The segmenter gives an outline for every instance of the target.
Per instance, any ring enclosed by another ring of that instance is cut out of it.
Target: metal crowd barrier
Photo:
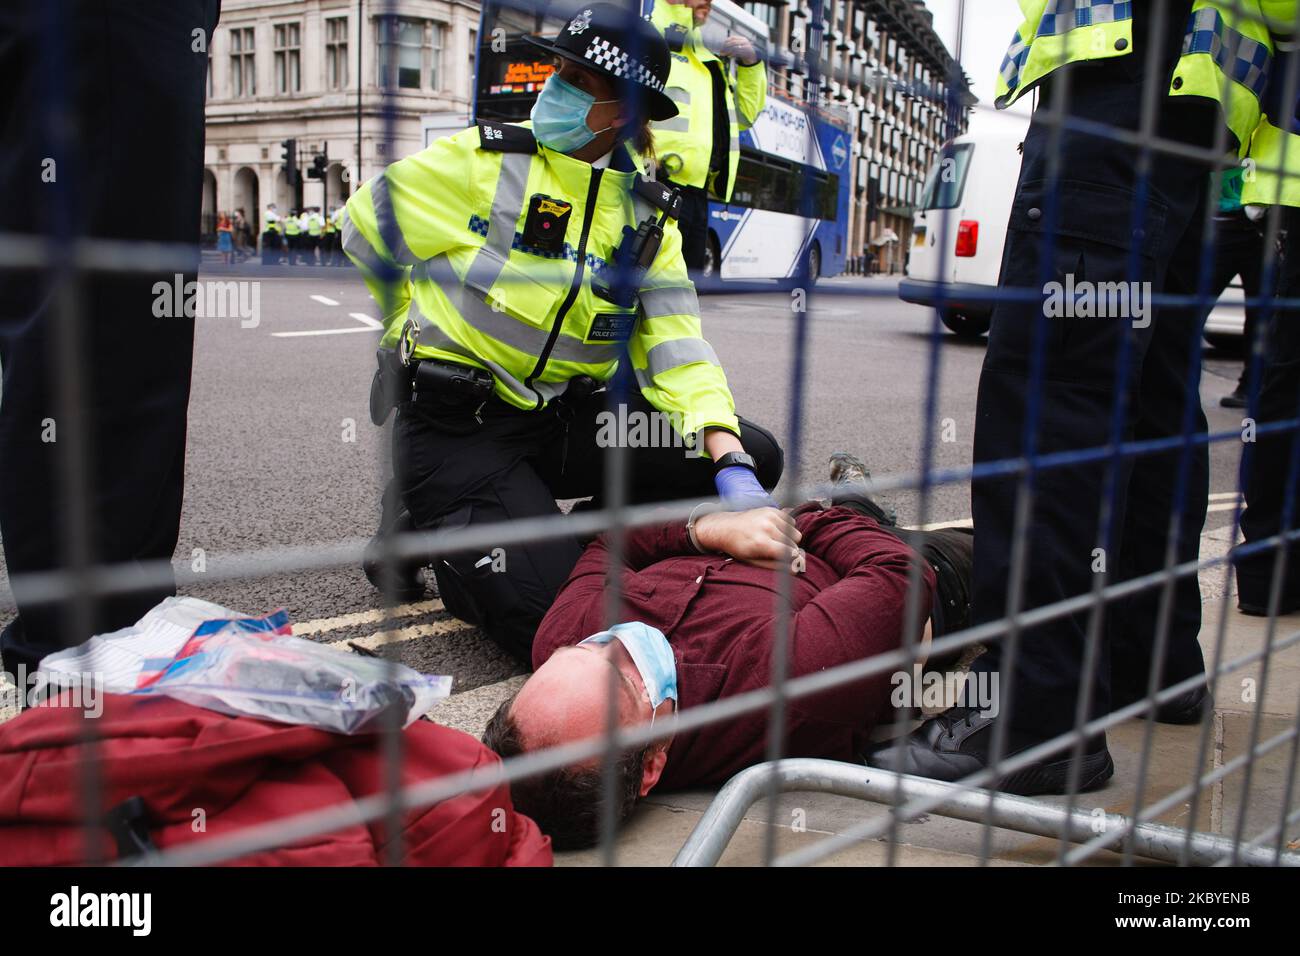
[[[897,862],[900,823],[929,811],[983,825],[982,863],[990,859],[992,827],[1058,839],[1062,864],[1079,864],[1106,849],[1178,864],[1298,864],[1300,855],[1282,848],[1287,827],[1300,817],[1289,782],[1278,822],[1248,838],[1244,831],[1247,797],[1230,836],[1197,832],[1195,805],[1207,788],[1239,771],[1248,785],[1260,756],[1288,747],[1287,781],[1296,778],[1300,726],[1261,740],[1262,706],[1254,713],[1247,752],[1208,772],[1211,722],[1202,725],[1196,761],[1185,786],[1152,803],[1146,800],[1155,706],[1194,686],[1194,679],[1158,692],[1091,722],[1081,706],[1073,730],[1031,750],[1008,757],[1001,739],[989,770],[957,784],[946,784],[829,761],[787,756],[782,732],[770,733],[766,762],[742,772],[725,786],[677,856],[676,866],[716,863],[744,813],[760,799],[775,807],[780,793],[796,790],[829,792],[890,806],[889,813],[781,858],[776,851],[776,826],[768,826],[763,858],[766,864],[810,864],[864,840],[885,838],[888,864]],[[789,702],[875,674],[910,670],[920,654],[914,638],[921,614],[921,568],[913,564],[904,645],[895,651],[813,674],[789,674],[791,572],[780,572],[778,632],[769,687],[677,714],[629,731],[612,724],[602,737],[526,754],[494,766],[400,786],[400,730],[387,729],[385,788],[370,798],[268,822],[134,861],[159,865],[202,865],[222,862],[364,821],[399,819],[401,812],[599,756],[610,783],[616,759],[626,749],[765,709],[772,728],[781,728]],[[1232,660],[1222,660],[1233,556],[1282,548],[1300,537],[1293,529],[1222,556],[1180,564],[1171,551],[1162,571],[1118,583],[1100,575],[1093,591],[1053,605],[1025,610],[1019,603],[1025,572],[1024,513],[1032,497],[1034,477],[1046,471],[1240,440],[1238,431],[1196,435],[1189,422],[1181,436],[1158,440],[1112,441],[1103,447],[953,468],[937,468],[932,457],[944,335],[936,310],[930,322],[926,396],[915,472],[875,478],[876,492],[918,491],[917,525],[928,522],[937,486],[996,477],[1015,478],[1021,493],[1021,522],[1006,616],[935,640],[931,655],[1001,640],[1007,649],[1003,672],[1014,671],[1019,634],[1026,628],[1085,610],[1099,617],[1111,602],[1143,591],[1168,590],[1181,578],[1220,567],[1224,585],[1218,620],[1218,652],[1207,673],[1212,691],[1222,676],[1259,662],[1265,686],[1271,659],[1300,641],[1300,631],[1283,634],[1273,613],[1262,649]],[[1072,791],[1062,807],[1040,800],[996,794],[982,785],[1047,755],[1081,747],[1085,737],[1137,716],[1146,720],[1136,796],[1130,814],[1107,813],[1101,834]],[[79,275],[195,268],[194,249],[115,241],[51,240],[0,234],[0,269],[46,267],[60,277],[59,409],[75,409],[86,355],[76,331],[82,308]],[[607,531],[616,562],[623,530],[653,521],[684,520],[695,502],[629,507],[624,449],[614,447],[603,510],[494,526],[414,533],[391,540],[389,561],[534,541],[553,535]],[[92,600],[168,583],[174,572],[167,562],[128,568],[97,564],[89,550],[84,479],[89,444],[74,414],[62,432],[65,513],[72,517],[68,567],[16,581],[33,600],[66,603],[86,622]],[[809,308],[792,316],[785,505],[824,495],[830,488],[808,480],[802,451],[809,329],[820,297],[893,298],[892,288],[814,286],[801,275]],[[212,559],[201,577],[182,568],[175,576],[179,587],[359,565],[366,541],[355,538],[326,547],[274,548]],[[1144,157],[1166,151],[1216,164],[1223,149],[1199,150],[1156,136],[1156,98],[1150,97],[1140,132],[1094,127],[1068,118],[1057,103],[1040,104],[1041,120],[1141,147]],[[86,760],[83,784],[88,829],[96,826],[96,760]],[[601,844],[604,862],[617,862],[617,831],[609,799]],[[1194,805],[1184,828],[1155,823],[1151,819],[1186,799]],[[1155,296],[1155,305],[1213,304],[1203,296]],[[819,88],[818,44],[808,53],[808,89]],[[1299,417],[1260,428],[1260,433],[1299,433]],[[999,300],[1041,297],[1037,289],[998,289]],[[805,0],[800,6],[821,23],[824,0]],[[394,141],[395,110],[390,96],[386,113],[389,143]],[[1267,220],[1268,236],[1277,236],[1279,211],[1274,206]],[[618,606],[618,577],[613,576],[607,607]],[[1231,516],[1234,539],[1241,519],[1240,494]],[[398,0],[375,4],[389,15],[401,12]],[[85,719],[86,741],[95,745],[94,722]],[[1096,505],[1103,516],[1111,508],[1110,492]],[[1166,613],[1157,647],[1162,650],[1169,626]],[[1150,7],[1162,16],[1170,0],[1159,0]],[[741,285],[734,291],[768,291],[770,287]],[[389,616],[397,603],[390,594],[383,604]],[[1298,307],[1300,300],[1290,300],[1266,308]],[[952,236],[939,239],[946,257]],[[400,862],[401,847],[394,846],[391,862]],[[1189,387],[1186,403],[1201,401]],[[1258,382],[1259,353],[1252,356]]]

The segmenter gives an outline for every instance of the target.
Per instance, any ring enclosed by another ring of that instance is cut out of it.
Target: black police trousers
[[[608,392],[601,391],[572,402],[557,400],[540,411],[526,413],[493,398],[481,411],[482,424],[475,422],[472,411],[436,412],[410,401],[399,405],[393,433],[394,468],[403,501],[415,530],[452,529],[560,513],[555,500],[603,496],[606,448],[619,434],[620,413],[607,410]],[[575,535],[563,534],[545,541],[504,546],[447,556],[432,565],[446,610],[476,626],[523,663],[530,664],[534,631],[578,560],[585,543]],[[716,496],[711,459],[688,455],[687,448],[661,444],[657,447],[627,447],[628,504]],[[759,481],[770,490],[779,482],[783,467],[783,451],[770,432],[742,418],[740,440],[757,462]],[[658,414],[640,393],[632,390],[626,401],[626,446],[638,445],[635,423],[658,422]]]
[[[198,244],[203,167],[206,46],[195,44],[196,30],[210,42],[219,10],[218,0],[102,0],[65,3],[57,21],[50,4],[33,1],[0,6],[0,142],[1,232],[73,237]],[[178,539],[195,320],[182,315],[157,316],[154,286],[194,280],[194,273],[177,276],[142,262],[145,272],[81,274],[74,292],[75,334],[83,359],[79,404],[71,410],[86,439],[89,460],[82,472],[92,561],[120,564],[170,560]],[[0,360],[4,389],[0,403],[0,532],[18,614],[0,636],[4,665],[33,667],[46,654],[132,623],[175,588],[166,586],[94,601],[87,630],[73,630],[64,605],[37,604],[14,579],[24,574],[58,568],[66,561],[71,518],[62,496],[62,467],[73,423],[61,418],[56,357],[70,345],[57,336],[58,295],[52,281],[69,281],[42,270],[0,268]],[[57,62],[63,93],[48,82],[50,62]],[[50,46],[51,38],[65,45],[60,56]]]
[[[1300,309],[1293,303],[1300,298],[1300,208],[1282,209],[1285,237],[1277,286],[1277,303],[1268,324],[1264,367],[1255,417],[1257,425],[1294,420],[1300,413]],[[1296,514],[1300,513],[1300,488],[1291,482],[1293,445],[1298,439],[1295,429],[1290,428],[1259,436],[1243,461],[1246,506],[1241,518],[1242,535],[1250,546],[1297,528]],[[1281,550],[1272,545],[1235,561],[1240,605],[1257,614],[1268,610],[1275,566],[1286,551],[1279,600],[1280,614],[1300,610],[1300,543],[1293,541]],[[1289,502],[1292,516],[1290,522],[1284,521]]]
[[[1141,308],[1133,296],[1195,293],[1210,167],[1199,160],[1153,152],[1145,194],[1137,175],[1140,148],[1082,129],[1063,128],[1058,145],[1043,112],[1067,72],[1069,117],[1137,131],[1145,82],[1155,83],[1159,136],[1208,149],[1221,123],[1213,101],[1168,95],[1190,3],[1173,2],[1164,36],[1150,37],[1150,10],[1135,9],[1134,50],[1126,56],[1070,66],[1048,79],[1023,147],[1023,164],[1011,212],[999,284],[1001,291],[1029,290],[1029,301],[999,300],[994,311],[977,397],[973,460],[982,463],[1100,448],[1110,443],[1117,400],[1123,400],[1121,440],[1149,440],[1181,435],[1192,359],[1205,308]],[[1021,606],[1026,611],[1089,592],[1103,567],[1111,584],[1163,569],[1176,491],[1182,472],[1186,505],[1176,529],[1176,562],[1196,559],[1208,496],[1208,453],[1203,443],[1184,458],[1182,450],[1126,457],[1111,470],[1111,458],[1044,468],[1034,473]],[[975,670],[1001,670],[1002,708],[1014,737],[1027,745],[1073,728],[1079,694],[1088,692],[1093,718],[1145,693],[1152,666],[1162,590],[1153,588],[1107,605],[1092,674],[1084,674],[1089,612],[1077,612],[1022,630],[1014,662],[1007,661],[1002,638],[974,663]],[[1014,476],[972,482],[975,546],[972,617],[975,625],[1000,619],[1008,613],[1020,479]],[[1196,575],[1180,578],[1173,591],[1161,688],[1204,671],[1198,638],[1202,608]],[[1048,283],[1125,283],[1130,305],[1089,316],[1047,307]],[[1042,328],[1042,383],[1032,383],[1035,335]],[[1205,432],[1206,420],[1194,390],[1191,432]],[[1155,71],[1145,76],[1148,43],[1158,44]],[[1032,448],[1025,443],[1029,410],[1036,409]],[[1127,368],[1121,380],[1116,359],[1127,339]],[[1052,151],[1059,148],[1058,178],[1051,179]],[[1103,498],[1113,493],[1109,515],[1102,513]]]
[[[681,212],[677,220],[682,242],[683,259],[694,280],[704,270],[708,248],[708,215],[709,195],[705,189],[672,183],[680,192],[682,200]],[[720,269],[720,262],[714,262],[714,270]]]

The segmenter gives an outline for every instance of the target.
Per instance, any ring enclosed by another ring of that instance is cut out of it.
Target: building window
[[[334,17],[325,19],[326,35],[326,89],[335,90],[347,89],[348,84],[348,22],[346,17]]]
[[[469,74],[472,83],[476,77],[476,67],[478,43],[478,31],[472,28],[469,32],[469,40],[468,44],[469,54]]]
[[[231,97],[252,97],[256,95],[256,80],[254,42],[254,27],[240,27],[230,30],[231,49],[230,56]]]
[[[430,44],[429,70],[430,80],[430,89],[439,90],[443,88],[441,71],[444,40],[444,28],[442,24],[434,22],[429,24]],[[470,76],[475,75],[471,72]]]
[[[274,25],[276,89],[278,93],[293,93],[301,90],[300,52],[300,36],[301,28],[298,22]]]
[[[443,24],[425,20],[399,17],[383,17],[377,19],[377,56],[378,84],[384,88],[423,89],[441,89],[441,58],[445,28]],[[427,69],[428,81],[422,80]]]

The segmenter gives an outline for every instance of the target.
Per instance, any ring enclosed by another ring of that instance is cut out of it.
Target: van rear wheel
[[[949,308],[940,310],[940,318],[942,322],[948,329],[961,338],[976,339],[982,337],[989,331],[991,323],[991,315],[972,314]]]

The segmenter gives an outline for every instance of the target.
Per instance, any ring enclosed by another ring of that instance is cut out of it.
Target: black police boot
[[[927,721],[901,743],[885,743],[866,757],[868,766],[952,783],[988,767],[996,720],[976,708],[960,706],[951,709]],[[1071,760],[1068,753],[1054,755],[1009,774],[994,782],[990,788],[1018,795],[1065,794],[1069,783]],[[1086,741],[1077,791],[1084,792],[1100,788],[1113,775],[1114,766],[1103,735]],[[1040,741],[1018,740],[1010,733],[1006,742],[1006,758],[1027,749]]]
[[[1243,409],[1247,407],[1248,403],[1248,395],[1243,384],[1239,383],[1231,394],[1222,396],[1219,403],[1221,407],[1237,409]]]
[[[363,555],[362,568],[367,578],[374,587],[400,601],[415,601],[425,596],[427,582],[423,567],[419,562],[386,563],[382,560],[387,536],[411,529],[409,513],[403,509],[390,528],[381,528],[370,540]]]
[[[1157,705],[1155,709],[1155,720],[1159,723],[1175,725],[1188,725],[1199,724],[1208,712],[1213,710],[1214,702],[1207,685],[1201,684],[1171,699]],[[1146,696],[1145,691],[1125,695],[1116,690],[1114,706],[1115,710],[1126,706]],[[1145,718],[1144,714],[1137,719]]]

